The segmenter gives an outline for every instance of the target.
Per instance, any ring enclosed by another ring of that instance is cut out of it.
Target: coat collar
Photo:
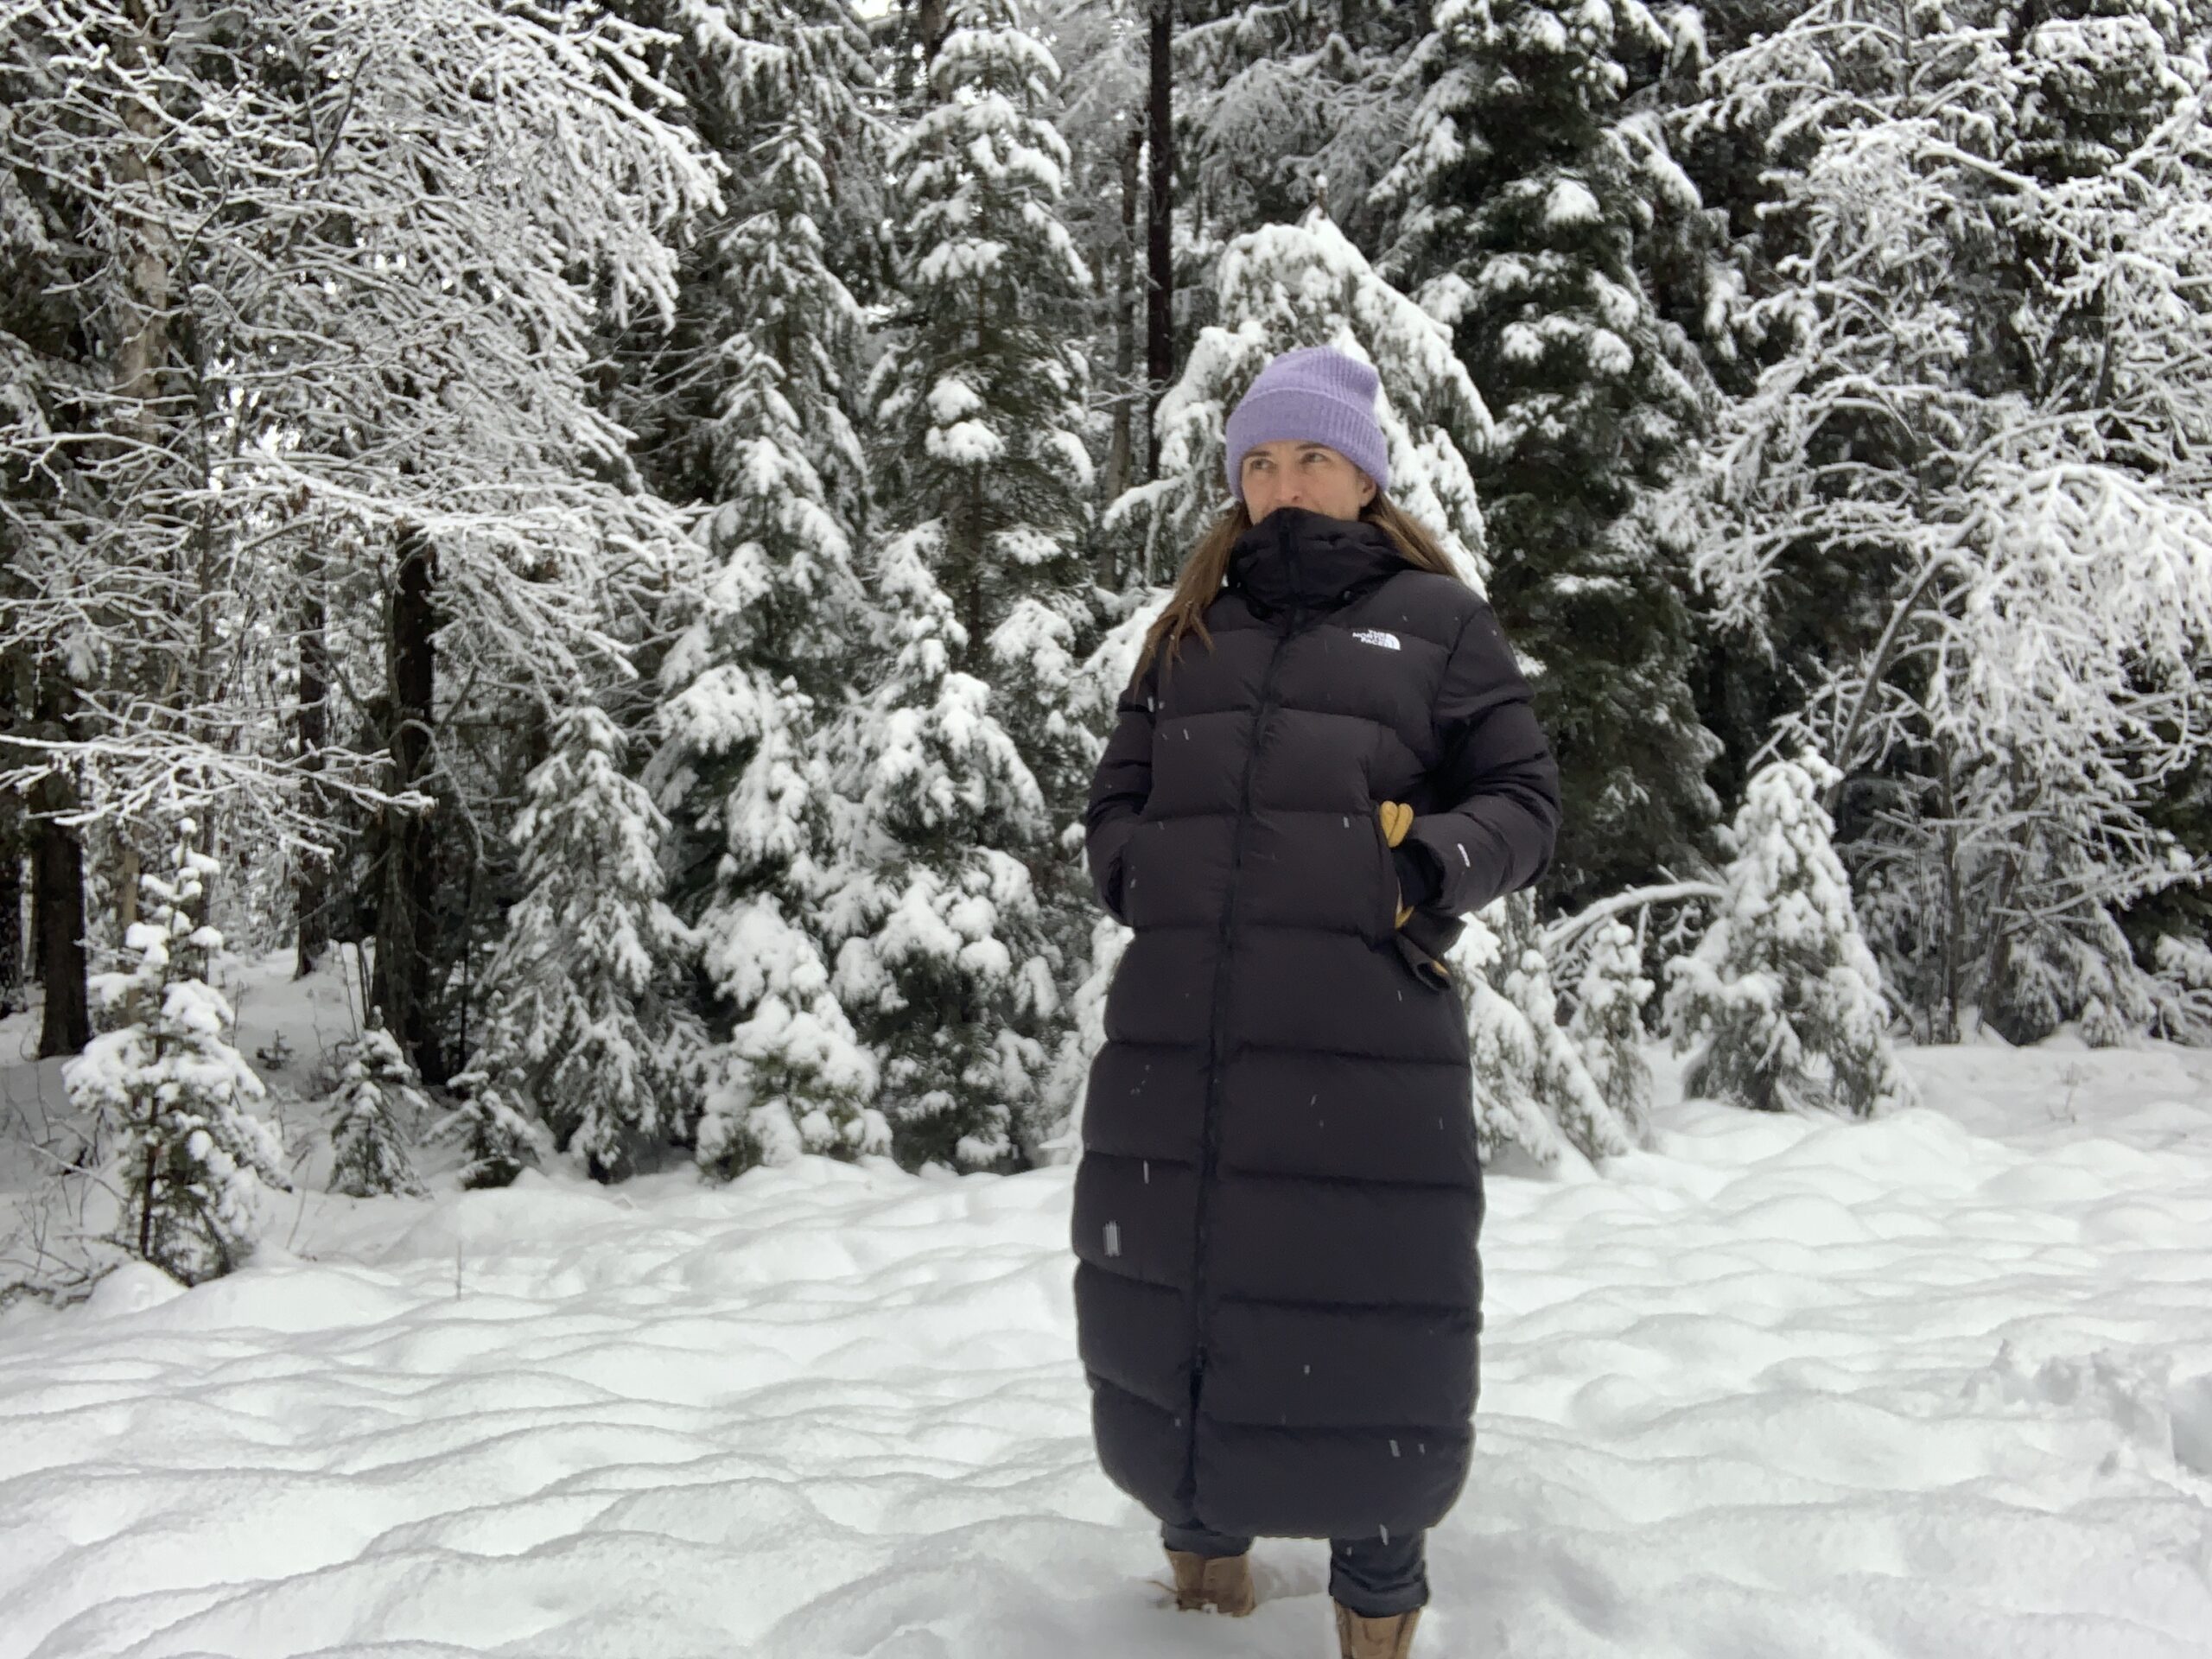
[[[1228,583],[1265,612],[1286,607],[1330,610],[1363,589],[1406,567],[1407,561],[1385,531],[1365,520],[1340,520],[1300,508],[1282,507],[1241,533],[1229,561]]]

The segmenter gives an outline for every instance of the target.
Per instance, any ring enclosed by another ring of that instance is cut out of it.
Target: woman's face
[[[1256,445],[1243,456],[1240,480],[1249,518],[1256,524],[1279,506],[1295,506],[1339,519],[1354,519],[1377,492],[1375,483],[1342,454],[1325,445],[1306,441],[1281,440]]]

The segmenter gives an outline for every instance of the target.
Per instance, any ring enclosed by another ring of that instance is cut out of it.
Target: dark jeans
[[[1425,1566],[1425,1534],[1417,1531],[1404,1536],[1331,1540],[1330,1592],[1334,1599],[1363,1618],[1389,1617],[1426,1605],[1430,1599]],[[1162,1540],[1167,1548],[1212,1557],[1241,1555],[1248,1552],[1253,1540],[1172,1523],[1162,1526]]]

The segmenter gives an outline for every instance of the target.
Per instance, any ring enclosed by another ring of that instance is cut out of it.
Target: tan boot
[[[1421,1609],[1415,1609],[1402,1614],[1372,1618],[1358,1615],[1339,1603],[1334,1604],[1341,1659],[1408,1659]]]
[[[1232,1618],[1249,1615],[1256,1605],[1256,1595],[1250,1575],[1249,1554],[1211,1558],[1194,1553],[1168,1549],[1167,1554],[1174,1575],[1174,1592],[1179,1611],[1202,1611],[1209,1608]]]

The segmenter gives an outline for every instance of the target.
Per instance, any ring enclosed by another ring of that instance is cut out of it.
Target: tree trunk
[[[0,802],[0,1017],[25,1006],[22,994],[28,979],[23,919],[23,855],[31,844],[32,826],[22,817],[23,800],[19,797]],[[16,756],[4,740],[4,734],[16,729],[23,711],[17,688],[23,663],[20,657],[0,653],[0,760],[12,761]]]
[[[1149,187],[1147,198],[1148,284],[1147,373],[1149,384],[1147,404],[1147,479],[1158,479],[1157,413],[1159,404],[1173,375],[1173,177],[1172,85],[1173,0],[1153,0],[1150,32]]]
[[[1962,960],[1966,930],[1963,853],[1958,833],[1958,806],[1953,784],[1951,745],[1943,740],[1937,749],[1939,804],[1942,816],[1942,876],[1945,893],[1941,953],[1942,983],[1941,1003],[1930,1022],[1930,1041],[1939,1044],[1955,1044],[1961,1040]]]
[[[431,1017],[435,905],[431,810],[386,809],[371,999],[383,1022],[428,1082],[442,1083],[448,1074]],[[393,794],[420,787],[428,774],[435,692],[435,549],[426,534],[404,526],[398,537],[398,556],[387,643],[391,712],[388,736]]]
[[[77,832],[53,820],[76,805],[74,789],[66,774],[50,774],[33,787],[29,801],[33,821],[33,927],[37,971],[45,994],[38,1058],[79,1053],[90,1039],[83,853]],[[49,671],[38,677],[34,694],[34,729],[48,739],[66,733],[65,709],[74,692]]]
[[[82,852],[75,832],[46,817],[38,824],[34,855],[35,925],[45,995],[38,1058],[80,1053],[91,1037],[86,969]],[[71,804],[67,786],[50,779],[37,790],[34,809],[45,815],[67,810]]]
[[[1131,486],[1134,470],[1134,402],[1136,212],[1141,181],[1141,168],[1144,140],[1144,123],[1133,118],[1122,150],[1120,175],[1122,237],[1115,251],[1112,296],[1115,327],[1115,400],[1105,480],[1105,505],[1109,505]],[[1110,541],[1101,537],[1097,576],[1100,585],[1110,591],[1117,587]]]
[[[24,982],[24,964],[22,916],[23,886],[22,856],[12,839],[0,838],[0,1017],[15,1012],[20,1004],[20,992]]]
[[[328,802],[319,783],[328,734],[327,703],[330,669],[323,585],[324,571],[319,531],[311,529],[300,556],[299,684],[296,717],[298,745],[308,804],[320,824],[330,825]],[[331,874],[329,863],[302,851],[295,874],[296,938],[296,978],[314,972],[328,946],[331,931]]]
[[[143,861],[138,848],[129,837],[128,824],[118,825],[117,833],[118,858],[116,881],[117,942],[127,941],[129,931],[139,918],[139,903]],[[136,1018],[136,1006],[132,1005],[132,1018]]]

